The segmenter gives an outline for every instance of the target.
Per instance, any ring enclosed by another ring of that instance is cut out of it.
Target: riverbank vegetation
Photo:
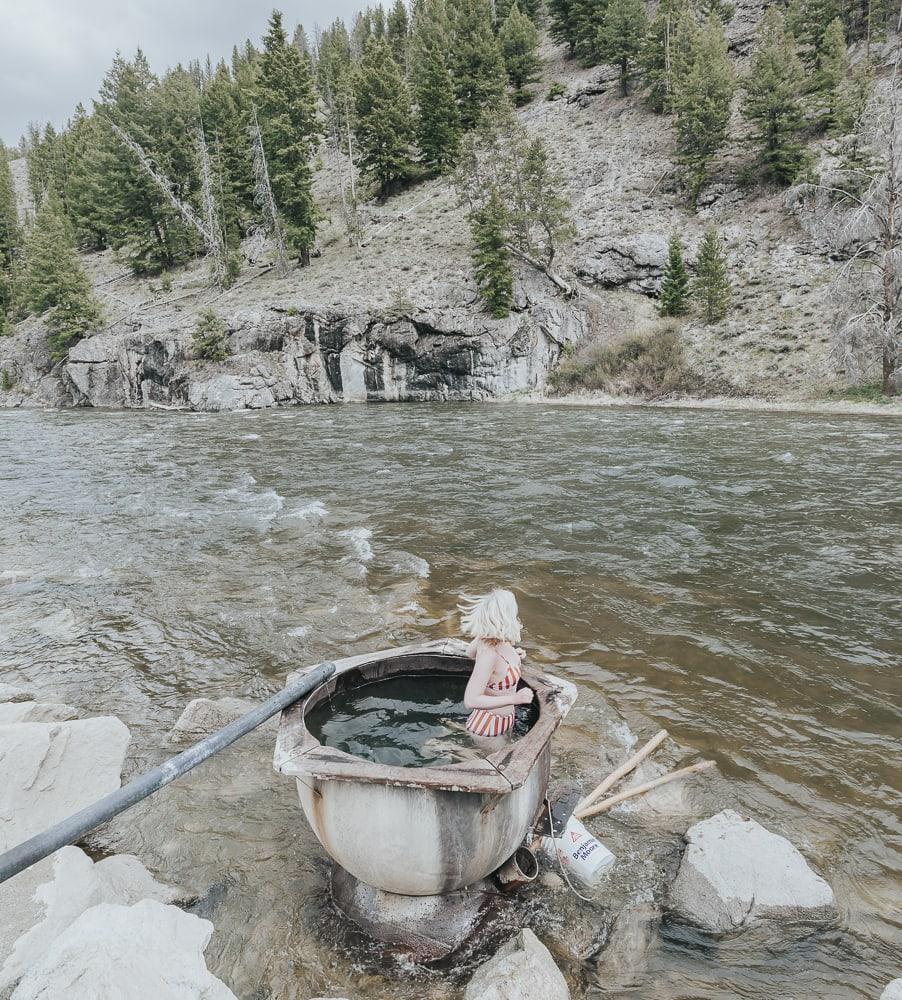
[[[761,21],[742,70],[727,40],[733,5],[695,0],[664,0],[652,9],[637,0],[521,0],[492,3],[487,0],[396,0],[387,10],[377,6],[309,33],[274,11],[261,41],[236,44],[228,61],[195,60],[157,75],[140,49],[131,57],[116,55],[90,110],[80,104],[63,130],[34,123],[22,141],[30,197],[39,210],[51,198],[62,219],[55,256],[109,249],[137,276],[162,276],[201,256],[211,259],[211,282],[224,289],[239,279],[242,243],[252,238],[268,242],[283,274],[325,252],[320,239],[325,213],[313,190],[324,148],[338,183],[346,242],[360,254],[379,244],[362,239],[361,207],[368,198],[383,204],[415,185],[443,176],[456,183],[471,225],[473,271],[485,311],[500,319],[514,308],[517,267],[536,270],[568,297],[578,281],[558,265],[561,250],[575,235],[570,189],[550,144],[531,134],[513,109],[532,102],[542,87],[542,38],[547,33],[580,64],[614,66],[620,93],[673,123],[673,184],[651,189],[652,202],[678,196],[691,214],[715,179],[732,178],[738,187],[823,184],[834,211],[899,174],[885,154],[895,140],[873,128],[874,102],[898,101],[899,79],[873,93],[882,72],[873,55],[894,30],[897,13],[888,1],[794,0],[785,11],[771,6]],[[870,236],[836,250],[849,264],[843,286],[859,300],[839,308],[837,347],[851,379],[867,379],[875,362],[881,366],[884,392],[898,390],[902,335],[898,288],[901,244],[897,226],[886,228],[872,211]],[[17,219],[6,151],[0,158],[0,328],[41,306],[28,291],[27,247],[32,219]],[[716,231],[704,241],[693,278],[690,266],[674,287],[666,274],[660,287],[662,315],[682,315],[691,294],[706,324],[719,323],[729,312],[731,278],[721,237]],[[59,352],[98,322],[84,296],[70,308],[61,300],[52,307],[73,317],[66,332],[54,335]],[[816,161],[828,141],[846,173],[844,182],[824,184]],[[859,281],[860,269],[876,260],[878,241],[886,282]]]

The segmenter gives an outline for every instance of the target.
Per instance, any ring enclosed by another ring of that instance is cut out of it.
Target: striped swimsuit
[[[473,734],[482,737],[495,737],[503,735],[509,732],[515,720],[515,712],[511,711],[510,715],[504,715],[488,709],[476,709],[469,716],[466,723],[466,729]],[[515,689],[520,679],[521,671],[519,667],[512,664],[499,652],[508,668],[503,678],[499,682],[490,681],[485,690],[490,693],[500,693],[511,689]]]

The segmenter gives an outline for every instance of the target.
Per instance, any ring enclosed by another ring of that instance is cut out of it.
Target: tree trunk
[[[547,265],[521,250],[510,244],[506,244],[508,250],[517,257],[544,274],[557,287],[568,297],[574,296],[576,290],[570,285]]]

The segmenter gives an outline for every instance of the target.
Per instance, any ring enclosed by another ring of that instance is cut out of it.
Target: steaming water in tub
[[[490,745],[485,741],[476,742],[465,728],[468,711],[462,702],[466,677],[433,675],[403,675],[383,679],[335,694],[312,708],[306,715],[307,728],[321,743],[364,759],[392,766],[419,767],[451,764],[468,758],[485,756]],[[531,710],[520,707],[517,712],[512,738],[517,740],[527,732],[533,722]]]

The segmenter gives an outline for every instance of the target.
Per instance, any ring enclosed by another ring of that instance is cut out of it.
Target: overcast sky
[[[264,32],[275,0],[37,0],[0,0],[0,139],[13,146],[31,120],[63,125],[79,100],[88,108],[117,49],[128,56],[141,46],[158,74],[171,65],[209,54],[215,59],[230,55],[233,44],[249,37],[257,43]],[[314,22],[325,26],[338,16],[346,18],[368,3],[364,0],[287,0],[280,5],[289,33],[299,21],[311,35]]]

